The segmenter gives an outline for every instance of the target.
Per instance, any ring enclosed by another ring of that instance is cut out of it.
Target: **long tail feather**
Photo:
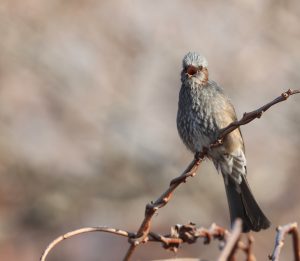
[[[233,223],[236,218],[241,218],[243,221],[243,232],[248,232],[251,230],[255,231],[259,231],[262,229],[267,229],[271,224],[267,217],[264,214],[258,205],[252,193],[246,178],[243,174],[242,177],[242,182],[239,184],[229,177],[227,181],[225,181],[226,192],[230,211],[231,222]]]

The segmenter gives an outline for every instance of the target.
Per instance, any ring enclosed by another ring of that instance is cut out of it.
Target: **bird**
[[[237,120],[236,112],[230,100],[222,88],[216,82],[209,80],[208,65],[207,59],[201,54],[194,52],[188,52],[184,57],[182,62],[181,81],[181,85],[179,96],[177,118],[177,127],[180,138],[189,150],[195,154],[207,149],[207,157],[212,160],[218,172],[222,174],[225,186],[230,215],[231,225],[238,218],[242,219],[244,233],[251,231],[259,231],[262,229],[267,229],[271,224],[257,203],[247,181],[247,172],[244,141],[239,127],[225,136],[221,145],[210,149],[209,145],[217,140],[220,131],[231,123]]]

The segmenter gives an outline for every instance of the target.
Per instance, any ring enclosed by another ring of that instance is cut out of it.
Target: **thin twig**
[[[145,216],[139,228],[137,233],[134,237],[129,240],[130,246],[123,260],[126,261],[130,260],[131,257],[137,246],[144,241],[149,233],[151,225],[151,221],[153,216],[158,210],[160,208],[166,205],[169,201],[171,197],[174,190],[189,177],[195,176],[197,170],[200,164],[206,156],[208,151],[208,148],[205,148],[202,152],[196,153],[194,159],[189,165],[185,171],[178,177],[172,180],[170,185],[166,192],[164,192],[154,203],[146,204]],[[243,117],[241,119],[230,124],[228,126],[221,130],[217,139],[209,145],[209,149],[216,147],[222,144],[223,140],[228,134],[241,126],[246,124],[252,121],[257,118],[260,118],[264,112],[274,105],[280,102],[287,100],[290,96],[295,94],[300,93],[300,90],[293,90],[289,89],[276,98],[272,101],[264,105],[258,109],[248,113],[244,113]]]
[[[291,223],[286,225],[277,227],[277,233],[275,241],[275,246],[272,255],[269,256],[269,259],[273,261],[279,261],[279,258],[281,250],[284,245],[285,235],[287,234],[291,234],[292,236],[293,244],[294,256],[294,260],[296,261],[300,261],[299,241],[299,236],[297,227],[297,223]]]
[[[238,243],[240,239],[242,231],[242,223],[241,219],[236,219],[233,226],[233,229],[230,236],[229,235],[228,241],[225,246],[218,259],[218,261],[230,261],[234,260],[234,256],[236,251],[238,248]]]
[[[238,242],[238,248],[242,250],[243,250],[246,255],[246,261],[256,261],[256,259],[253,253],[253,247],[254,239],[252,235],[250,234],[248,234],[248,243],[247,245],[245,244],[241,241]]]
[[[92,232],[103,232],[110,233],[121,236],[125,237],[129,237],[132,236],[131,233],[126,231],[113,228],[105,227],[84,227],[86,228],[81,228],[67,233],[58,237],[51,242],[44,251],[40,259],[40,261],[45,261],[47,256],[54,247],[61,242],[74,236],[85,233]]]
[[[204,239],[203,244],[209,244],[212,239],[216,239],[220,241],[220,247],[223,249],[219,258],[218,261],[231,261],[235,260],[235,254],[237,250],[242,250],[246,255],[246,261],[257,261],[253,253],[253,244],[254,240],[252,236],[248,233],[248,243],[247,245],[240,240],[242,223],[241,225],[241,220],[237,220],[234,224],[232,232],[230,232],[224,228],[213,223],[209,229],[201,227],[196,227],[196,225],[192,223],[185,225],[178,224],[172,227],[171,228],[171,233],[165,235],[161,235],[150,231],[144,242],[160,242],[164,248],[174,252],[176,252],[183,243],[193,244],[200,238]],[[133,233],[113,228],[103,227],[85,227],[67,233],[58,237],[51,242],[44,251],[39,261],[45,261],[51,250],[57,245],[63,241],[70,238],[81,234],[93,232],[105,232],[129,238],[133,237]],[[281,250],[284,244],[284,238],[286,234],[291,234],[293,239],[294,261],[300,261],[299,244],[299,238],[296,222],[277,228],[277,234],[275,244],[275,248],[272,255],[268,257],[274,261],[278,261]]]
[[[197,228],[195,224],[191,223],[190,224],[184,225],[177,224],[177,225],[171,227],[171,233],[165,235],[161,235],[153,232],[149,232],[148,237],[144,240],[151,242],[155,242],[162,243],[163,247],[174,252],[176,252],[181,244],[186,243],[190,244],[195,243],[198,238],[203,238],[206,245],[213,239],[217,239],[222,242],[226,242],[229,235],[229,232],[224,228],[217,225],[213,223],[208,229],[201,227]],[[103,232],[110,233],[125,237],[130,238],[134,235],[131,233],[126,231],[113,228],[105,227],[85,227],[64,234],[58,237],[51,242],[44,251],[39,261],[45,261],[47,257],[53,248],[60,243],[65,240],[78,235],[93,232]]]
[[[258,109],[248,113],[244,113],[243,117],[241,119],[230,124],[228,126],[221,130],[221,132],[217,140],[221,140],[227,135],[234,130],[238,128],[242,125],[248,124],[250,122],[257,118],[260,118],[264,112],[274,105],[283,101],[287,100],[291,95],[298,94],[300,93],[300,90],[292,90],[290,89],[285,92],[284,92],[279,96],[272,101],[264,105]]]
[[[172,193],[181,183],[185,182],[186,178],[195,175],[197,169],[204,157],[202,158],[195,158],[189,165],[183,173],[177,178],[176,182],[171,183],[168,189],[154,202],[152,202],[146,206],[145,215],[144,219],[135,237],[130,238],[129,241],[131,245],[126,254],[123,260],[129,260],[136,247],[145,240],[148,235],[150,230],[151,222],[153,216],[158,210],[160,208],[166,205],[169,201],[172,195]]]
[[[227,240],[229,233],[227,230],[213,223],[209,229],[203,228],[204,227],[197,228],[195,224],[191,223],[186,225],[182,225],[178,224],[172,227],[171,228],[171,233],[163,236],[152,232],[149,233],[149,241],[158,241],[162,243],[164,248],[172,251],[176,253],[181,244],[185,243],[192,244],[196,242],[198,238],[204,238],[204,244],[209,244],[212,239],[217,239],[224,244]]]

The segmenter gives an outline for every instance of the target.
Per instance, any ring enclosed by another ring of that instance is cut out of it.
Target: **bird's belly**
[[[198,152],[202,151],[204,147],[207,147],[214,141],[216,134],[217,131],[213,123],[213,119],[211,119],[208,117],[204,118],[196,117],[187,117],[182,121],[182,126],[184,126],[184,128],[178,128],[182,130],[181,131],[180,135],[182,138],[186,146],[193,152]]]
[[[192,143],[194,147],[194,152],[198,152],[203,150],[203,147],[208,147],[209,145],[212,141],[213,136],[209,134],[210,131],[206,128],[196,123],[192,125],[191,133],[192,131]]]

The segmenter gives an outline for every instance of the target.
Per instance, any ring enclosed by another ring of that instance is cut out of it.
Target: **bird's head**
[[[208,71],[207,69],[208,63],[205,57],[195,52],[189,52],[184,56],[182,64],[183,66],[181,77],[182,82],[188,81],[195,82],[201,85],[205,85],[207,83],[208,79]]]

